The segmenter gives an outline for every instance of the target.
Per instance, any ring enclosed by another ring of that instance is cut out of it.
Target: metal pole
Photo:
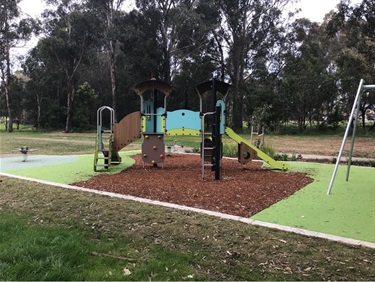
[[[220,121],[221,107],[220,105],[216,107],[215,120],[215,125],[216,123],[215,130],[215,149],[215,158],[214,162],[215,170],[215,180],[220,180],[220,170],[221,150],[221,144],[220,125],[219,127]]]
[[[351,163],[352,161],[352,157],[354,145],[355,139],[358,123],[358,116],[360,108],[361,96],[360,94],[358,100],[356,107],[354,123],[352,135],[351,144],[348,161],[347,172],[346,177],[346,181],[348,181],[349,177]]]
[[[338,168],[342,154],[343,150],[345,146],[346,141],[353,118],[354,112],[356,108],[357,104],[357,102],[362,91],[362,89],[364,81],[365,80],[361,79],[359,85],[355,99],[350,116],[346,129],[344,136],[339,153],[330,183],[327,191],[327,195],[329,195],[331,192],[332,188],[335,178]]]
[[[356,116],[353,131],[351,146],[348,162],[347,172],[346,177],[346,181],[348,181],[349,180],[350,168],[352,161],[352,157],[355,139],[357,129],[358,125],[358,117],[360,109],[361,98],[361,94],[358,99],[358,101],[356,111]],[[364,90],[371,89],[375,89],[375,85],[363,85],[362,87],[362,91]]]
[[[212,118],[212,125],[211,127],[212,137],[213,153],[212,151],[211,162],[212,166],[211,170],[214,171],[216,171],[215,164],[216,163],[215,159],[217,147],[216,146],[216,142],[217,138],[216,133],[216,128],[218,126],[214,123],[216,123],[216,115],[218,114],[216,111],[216,95],[217,97],[216,88],[216,78],[217,77],[213,76],[212,81],[212,104],[213,102],[212,111],[214,112],[214,116]]]

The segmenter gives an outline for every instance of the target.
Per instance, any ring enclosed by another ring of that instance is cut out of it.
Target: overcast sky
[[[321,22],[323,19],[325,14],[329,12],[330,10],[334,9],[339,2],[339,0],[299,0],[298,3],[293,5],[293,8],[301,8],[302,10],[299,16],[308,18],[313,21]],[[45,7],[42,0],[21,0],[20,6],[23,12],[32,16],[39,15]],[[125,0],[125,6],[133,6],[134,0]],[[362,2],[359,0],[352,0],[351,3],[357,3]]]
[[[340,1],[338,0],[299,0],[298,3],[291,5],[292,10],[297,8],[301,8],[301,12],[299,13],[299,17],[305,17],[311,20],[311,21],[322,22],[324,17],[329,11],[333,10]],[[24,15],[35,16],[39,16],[46,7],[42,0],[22,0],[19,5]],[[33,42],[29,42],[25,45],[21,47],[15,48],[12,51],[13,54],[24,54],[25,52],[36,44],[36,40],[31,41]],[[124,8],[126,8],[134,6],[134,0],[125,0]],[[352,0],[351,3],[360,3],[362,0]]]

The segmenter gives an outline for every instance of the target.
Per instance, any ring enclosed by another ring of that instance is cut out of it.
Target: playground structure
[[[243,165],[258,157],[276,169],[287,170],[289,165],[274,160],[255,146],[238,135],[231,129],[225,125],[225,101],[231,85],[221,81],[214,77],[212,79],[196,85],[195,89],[199,97],[200,107],[199,112],[186,109],[181,109],[173,111],[167,111],[167,97],[172,94],[173,89],[169,84],[155,79],[151,79],[140,83],[134,87],[134,91],[140,98],[141,109],[124,117],[119,123],[114,123],[114,112],[112,108],[104,106],[97,110],[97,135],[94,165],[94,171],[108,170],[112,164],[117,164],[121,162],[119,151],[139,138],[143,139],[141,151],[143,166],[147,164],[164,166],[166,152],[164,140],[165,135],[172,136],[181,135],[202,136],[200,155],[201,153],[202,179],[205,175],[205,167],[210,167],[215,174],[215,180],[220,179],[220,171],[222,155],[222,135],[225,134],[238,144],[238,161]],[[105,129],[103,125],[103,111],[110,111],[109,126]],[[204,111],[203,96],[212,93],[211,104]],[[222,99],[217,99],[220,92]]]

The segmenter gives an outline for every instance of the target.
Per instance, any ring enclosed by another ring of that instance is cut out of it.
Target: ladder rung
[[[101,167],[105,166],[109,167],[109,164],[95,164],[95,166],[100,166]]]
[[[102,133],[112,133],[112,130],[102,130]]]
[[[110,158],[108,157],[97,157],[98,161],[100,159],[104,160],[108,160]]]

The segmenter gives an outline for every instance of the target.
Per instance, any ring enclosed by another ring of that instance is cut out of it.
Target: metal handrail
[[[115,119],[115,114],[114,109],[108,106],[101,106],[97,111],[97,126],[103,127],[102,126],[103,122],[102,119],[102,111],[106,109],[110,111],[110,130],[112,133],[112,126]]]

